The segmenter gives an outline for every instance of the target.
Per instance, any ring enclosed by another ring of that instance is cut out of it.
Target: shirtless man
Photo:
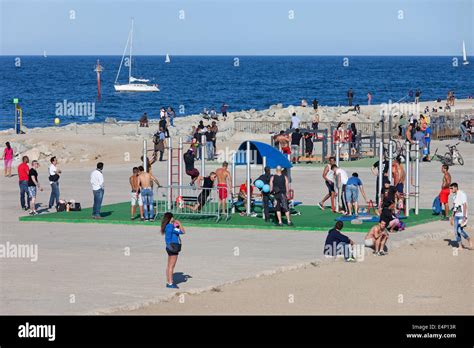
[[[403,209],[403,195],[405,179],[405,171],[402,164],[401,165],[401,160],[398,156],[393,162],[392,167],[392,169],[394,185],[396,188],[398,193],[401,198],[397,203],[397,205],[396,205],[399,210]]]
[[[385,221],[380,221],[380,223],[372,227],[366,236],[364,242],[365,246],[369,247],[374,248],[374,255],[380,256],[385,255],[384,248],[385,244],[388,239],[388,234],[386,230],[386,225]]]
[[[326,185],[328,189],[328,194],[325,195],[322,201],[318,203],[318,205],[323,211],[324,209],[324,204],[327,199],[331,198],[331,203],[332,211],[335,212],[335,193],[334,178],[334,174],[331,168],[336,162],[335,157],[330,157],[329,162],[325,167],[323,171],[322,176],[325,181]]]
[[[217,185],[219,198],[218,207],[218,212],[221,206],[222,208],[222,213],[226,215],[226,202],[228,195],[228,188],[231,184],[231,175],[228,169],[228,163],[223,161],[222,167],[217,169],[215,173],[216,175],[218,184]]]
[[[131,220],[135,220],[136,208],[137,203],[139,205],[140,217],[142,221],[144,220],[143,211],[143,203],[140,191],[140,186],[138,181],[139,171],[138,167],[134,167],[132,176],[130,176],[129,181],[131,188]]]
[[[149,221],[154,218],[154,208],[153,197],[152,182],[155,182],[159,187],[161,186],[158,180],[153,175],[149,173],[144,171],[144,167],[140,165],[139,170],[140,172],[138,176],[138,184],[140,188],[142,198],[144,207],[144,218],[142,218],[142,222],[143,220]]]
[[[289,134],[284,134],[284,131],[281,131],[275,138],[275,142],[276,142],[279,144],[281,152],[284,154],[289,155],[291,154],[290,142],[290,138]]]
[[[447,165],[442,165],[441,170],[443,174],[441,189],[441,191],[439,195],[441,205],[442,204],[444,204],[444,217],[441,219],[444,221],[448,221],[449,219],[449,205],[450,185],[452,180],[449,171],[449,166]]]

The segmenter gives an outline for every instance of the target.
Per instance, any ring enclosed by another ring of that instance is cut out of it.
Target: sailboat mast
[[[123,61],[125,56],[129,41],[130,41],[130,31],[129,33],[125,47],[123,53],[121,61],[117,75],[115,80],[115,84],[117,84],[118,79],[120,75],[122,64],[123,66]]]
[[[130,37],[130,47],[129,64],[129,83],[131,83],[131,77],[132,61],[132,57],[133,39],[133,33],[134,23],[134,19],[132,18],[131,32]]]

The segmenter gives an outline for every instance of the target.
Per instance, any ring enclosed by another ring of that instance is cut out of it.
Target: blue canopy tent
[[[259,164],[267,166],[274,170],[277,166],[281,166],[283,168],[291,168],[292,164],[285,155],[275,148],[265,143],[254,141],[247,141],[250,145],[250,164]],[[235,165],[247,165],[247,142],[243,142],[239,147],[235,156]]]
[[[292,165],[287,156],[283,154],[275,148],[265,143],[254,141],[246,141],[241,144],[236,152],[233,156],[232,167],[232,191],[235,186],[235,166],[240,165],[246,165],[246,177],[247,197],[251,196],[250,186],[251,170],[251,165],[253,164],[262,165],[263,167],[267,166],[272,169],[275,169],[278,165],[283,168],[290,169]],[[246,211],[247,215],[250,215],[251,211],[251,200],[247,198]]]

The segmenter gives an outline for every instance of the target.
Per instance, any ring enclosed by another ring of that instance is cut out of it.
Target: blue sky
[[[462,40],[466,41],[468,56],[474,53],[474,0],[251,0],[79,0],[1,0],[0,55],[41,55],[45,49],[48,55],[121,55],[127,38],[131,16],[135,19],[134,53],[143,55],[164,54],[168,52],[172,55],[453,55],[460,56]],[[179,20],[179,10],[184,10],[185,20]],[[70,10],[75,11],[75,19],[70,19]],[[294,11],[294,19],[289,19],[289,11]]]

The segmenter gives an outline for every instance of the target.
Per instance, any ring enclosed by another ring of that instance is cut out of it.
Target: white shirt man
[[[464,191],[460,190],[457,190],[453,197],[454,211],[454,216],[465,217],[467,212],[465,210],[465,204],[467,204],[467,196]]]
[[[104,178],[102,173],[101,170],[97,169],[95,169],[91,174],[90,178],[90,182],[92,186],[92,190],[94,191],[96,190],[103,189],[104,187]]]
[[[53,164],[52,163],[49,167],[49,176],[53,176],[57,174],[57,167]],[[50,181],[50,185],[51,184],[54,182]]]
[[[296,116],[296,112],[295,114],[294,112],[291,118],[291,127],[289,128],[294,129],[299,128],[300,119]]]
[[[339,176],[340,178],[341,185],[346,185],[348,180],[348,175],[346,171],[341,168],[336,168],[335,170],[335,174]]]

